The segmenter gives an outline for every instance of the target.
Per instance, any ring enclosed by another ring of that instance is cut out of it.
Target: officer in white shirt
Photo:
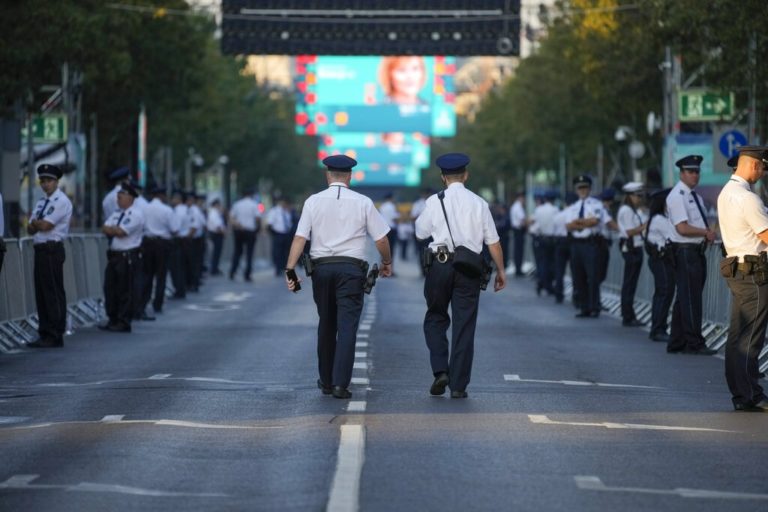
[[[115,170],[108,175],[108,179],[115,184],[113,188],[104,198],[102,202],[103,215],[105,220],[109,218],[118,209],[117,198],[117,194],[121,187],[121,182],[130,177],[130,171],[128,167],[122,167]]]
[[[99,326],[100,329],[112,332],[131,332],[131,322],[134,316],[133,293],[133,281],[135,277],[135,268],[139,263],[138,255],[141,246],[144,227],[144,219],[141,209],[133,205],[139,193],[129,182],[124,182],[117,196],[118,208],[106,221],[102,229],[105,235],[112,237],[107,255],[108,259],[104,280],[105,308],[109,323]]]
[[[233,279],[238,269],[239,263],[245,249],[245,260],[244,278],[247,282],[251,281],[252,261],[257,235],[260,229],[261,214],[258,203],[252,197],[256,191],[252,189],[247,189],[244,193],[242,198],[234,203],[230,211],[230,223],[233,229],[234,241],[234,252],[229,274],[229,278]]]
[[[703,158],[699,155],[689,155],[677,161],[676,166],[680,167],[680,180],[671,191],[667,199],[667,214],[675,229],[671,240],[675,258],[677,295],[673,307],[671,331],[667,352],[706,355],[713,355],[717,351],[707,348],[701,330],[703,301],[702,297],[706,274],[706,265],[705,250],[715,239],[715,234],[709,227],[702,200],[694,190],[700,179],[700,165]]]
[[[536,255],[537,295],[543,290],[551,295],[555,295],[554,282],[554,259],[555,253],[554,220],[559,210],[553,203],[557,195],[552,191],[547,191],[541,195],[541,203],[536,207],[532,216],[533,224],[531,228],[536,234],[535,243],[537,247]]]
[[[68,237],[70,221],[73,209],[70,200],[58,187],[58,181],[63,175],[62,170],[56,165],[42,164],[37,169],[40,185],[45,195],[37,203],[32,212],[28,225],[28,234],[33,235],[34,255],[34,278],[36,305],[39,323],[38,329],[39,339],[27,345],[36,348],[62,347],[67,315],[66,300],[63,279],[63,266],[65,258],[64,240]]]
[[[564,278],[567,266],[570,260],[570,242],[566,226],[568,214],[568,208],[576,201],[577,197],[575,193],[568,191],[564,199],[564,205],[562,210],[558,211],[553,220],[553,237],[555,241],[554,272],[554,288],[555,302],[559,304],[563,302],[564,298]]]
[[[272,259],[275,270],[275,276],[283,276],[291,243],[291,236],[293,225],[291,212],[288,206],[289,203],[286,198],[279,196],[274,198],[275,204],[267,213],[267,221],[272,243]]]
[[[221,201],[215,198],[211,203],[208,212],[206,225],[208,236],[212,243],[213,247],[210,264],[210,276],[216,276],[221,275],[221,271],[219,265],[223,244],[224,238],[226,234],[226,226],[222,212]]]
[[[174,237],[169,258],[169,268],[174,289],[174,293],[170,298],[175,300],[186,298],[188,264],[191,242],[191,238],[194,232],[190,225],[190,221],[188,209],[185,203],[186,195],[180,190],[174,190],[172,196],[171,203],[178,228],[178,230]]]
[[[647,221],[647,215],[642,207],[644,199],[644,185],[640,182],[629,182],[622,187],[625,197],[624,203],[619,209],[617,216],[619,232],[619,246],[624,262],[623,279],[621,291],[621,310],[623,326],[638,326],[643,325],[636,317],[634,309],[634,298],[642,267],[644,246],[644,233]]]
[[[449,385],[452,398],[467,398],[466,389],[470,381],[474,349],[474,338],[483,276],[475,275],[453,266],[457,249],[470,251],[479,258],[485,242],[497,270],[493,290],[500,291],[506,284],[504,259],[494,221],[487,202],[464,187],[468,177],[467,165],[471,162],[468,156],[460,153],[449,153],[439,157],[435,162],[441,170],[441,179],[446,186],[446,190],[428,198],[425,210],[416,221],[416,236],[420,239],[433,238],[429,246],[434,257],[428,266],[424,289],[427,306],[424,322],[424,331],[434,380],[430,389],[431,395],[442,395]],[[452,340],[450,347],[446,334],[452,322]],[[448,314],[449,306],[452,314]]]
[[[5,226],[3,206],[3,201],[2,194],[0,194],[0,272],[2,272],[3,263],[6,250],[6,246],[3,239],[5,230]]]
[[[179,230],[179,221],[171,207],[166,204],[166,189],[162,187],[155,187],[150,191],[152,199],[143,210],[145,222],[144,227],[144,236],[142,246],[144,269],[146,278],[143,289],[141,308],[143,320],[154,318],[145,313],[146,308],[151,300],[154,313],[161,313],[163,307],[168,269],[168,263],[174,236]]]
[[[384,197],[384,201],[381,205],[379,209],[382,216],[387,222],[390,228],[390,231],[387,235],[389,241],[392,254],[394,255],[396,251],[397,237],[397,224],[400,217],[397,207],[393,200],[393,192],[387,192]]]
[[[525,200],[525,192],[519,192],[515,201],[510,209],[510,217],[511,229],[513,233],[513,262],[515,266],[515,276],[519,277],[523,277],[522,267],[524,252],[525,236],[527,224],[527,217],[524,204]]]
[[[649,208],[649,219],[646,225],[645,248],[648,255],[648,265],[654,278],[654,292],[652,300],[652,314],[649,338],[654,341],[669,342],[669,336],[667,332],[668,322],[668,314],[674,298],[676,286],[674,263],[674,256],[670,241],[675,230],[665,214],[666,206],[666,201],[671,189],[665,189],[651,193]]]
[[[198,292],[201,285],[202,273],[202,269],[204,261],[205,243],[205,233],[206,221],[204,213],[197,203],[198,199],[203,197],[197,194],[194,190],[190,190],[186,196],[187,210],[191,227],[193,231],[188,241],[190,250],[188,254],[187,266],[187,291]]]
[[[758,359],[764,345],[768,318],[768,219],[762,199],[751,190],[751,186],[761,180],[768,167],[768,146],[742,146],[739,151],[738,163],[735,173],[722,189],[717,202],[720,225],[726,258],[720,266],[732,295],[732,305],[729,329],[725,352],[725,366],[726,378],[735,410],[753,412],[768,412],[768,400],[759,382],[760,374]]]
[[[597,318],[600,313],[600,303],[598,265],[597,257],[600,240],[601,227],[605,224],[608,216],[601,201],[590,196],[592,181],[591,177],[586,175],[579,175],[573,181],[578,199],[568,210],[566,226],[571,242],[571,270],[573,282],[575,303],[580,312],[576,314],[576,318]]]
[[[150,278],[145,268],[144,255],[145,251],[144,232],[142,234],[142,243],[140,249],[135,256],[135,261],[132,267],[132,304],[134,309],[133,316],[133,320],[148,320],[152,321],[156,318],[146,314],[144,299],[145,289]],[[136,179],[132,175],[127,180],[133,190],[134,188],[138,195],[135,199],[133,204],[133,208],[143,213],[149,203],[143,196],[145,187]]]
[[[317,350],[320,377],[316,383],[324,395],[332,394],[335,398],[346,399],[351,397],[349,390],[354,363],[356,336],[364,299],[365,259],[368,237],[372,238],[381,257],[380,277],[389,277],[392,272],[392,258],[387,237],[389,227],[370,199],[349,189],[352,169],[358,162],[344,155],[334,155],[324,159],[328,188],[309,197],[304,204],[286,266],[286,280],[289,290],[294,290],[297,284],[287,276],[294,271],[307,242],[311,239],[310,257],[315,267],[311,275],[313,295],[319,317]]]

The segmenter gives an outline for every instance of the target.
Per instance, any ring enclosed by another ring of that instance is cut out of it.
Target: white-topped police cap
[[[681,169],[679,170],[700,170],[701,163],[703,160],[703,156],[699,155],[688,155],[675,162],[675,165]]]
[[[462,153],[450,153],[439,156],[436,160],[436,164],[441,170],[442,174],[459,174],[465,171],[466,167],[470,162],[470,158],[466,155]]]
[[[121,167],[114,170],[108,175],[108,179],[113,180],[113,181],[123,179],[129,176],[130,172],[129,167]]]
[[[357,165],[357,161],[354,159],[345,155],[331,155],[322,160],[323,165],[325,165],[329,171],[342,172],[350,172],[353,167]]]
[[[768,165],[768,146],[741,146],[738,153],[739,157],[741,156],[745,156],[757,159]]]
[[[577,187],[580,186],[586,185],[588,186],[592,186],[592,179],[589,175],[585,174],[582,174],[577,176],[573,178],[573,185]]]
[[[58,180],[62,177],[63,173],[60,167],[50,164],[43,164],[37,167],[37,173],[39,178],[50,178]]]
[[[622,191],[626,193],[635,193],[640,192],[644,190],[644,183],[636,181],[626,183],[622,188]]]

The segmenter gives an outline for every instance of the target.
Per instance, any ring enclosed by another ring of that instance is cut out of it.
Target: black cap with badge
[[[591,176],[584,174],[583,175],[579,175],[574,178],[572,182],[575,187],[583,186],[587,186],[591,187],[593,182]]]
[[[768,146],[740,146],[738,152],[738,157],[745,156],[750,157],[759,160],[768,166]]]
[[[466,166],[470,163],[470,158],[466,155],[462,153],[448,153],[437,158],[436,165],[440,168],[443,175],[454,174],[461,174],[466,170]]]
[[[322,160],[322,162],[327,168],[328,171],[339,172],[351,172],[352,168],[358,164],[356,160],[345,155],[331,155]]]
[[[39,178],[49,178],[53,179],[58,180],[62,177],[63,173],[60,167],[50,164],[43,164],[37,167],[37,173]]]
[[[701,163],[703,160],[703,156],[699,155],[688,155],[675,162],[675,165],[680,168],[681,171],[686,170],[691,171],[700,172]]]

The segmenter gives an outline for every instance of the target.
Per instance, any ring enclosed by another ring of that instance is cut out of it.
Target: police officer
[[[381,257],[380,275],[387,278],[392,272],[392,257],[387,236],[390,228],[370,199],[349,189],[352,168],[358,163],[345,155],[334,155],[324,159],[323,163],[327,168],[326,177],[329,188],[309,197],[304,205],[287,261],[286,273],[294,270],[307,241],[311,239],[310,257],[314,265],[312,280],[313,297],[317,307],[319,319],[317,352],[319,361],[319,378],[317,383],[323,394],[332,394],[335,398],[347,399],[352,396],[348,389],[353,369],[357,328],[363,305],[365,275],[363,267],[367,242],[366,234],[372,238]],[[289,290],[294,290],[295,284],[286,276]]]
[[[703,157],[699,155],[689,155],[677,161],[676,166],[680,167],[680,180],[671,191],[666,202],[668,217],[675,228],[671,240],[675,258],[675,265],[677,296],[674,302],[670,338],[667,348],[667,353],[682,353],[704,355],[713,355],[717,351],[707,348],[701,332],[702,312],[702,296],[706,275],[706,266],[705,251],[708,244],[714,242],[715,234],[709,227],[701,199],[694,190],[700,179],[700,165]]]
[[[510,210],[510,224],[513,236],[513,262],[515,266],[515,277],[521,277],[524,275],[522,271],[522,266],[524,254],[525,236],[527,225],[527,216],[525,208],[525,193],[521,190],[517,195]]]
[[[161,313],[163,307],[168,269],[168,261],[174,235],[178,233],[179,227],[179,221],[171,207],[165,204],[167,190],[163,187],[154,187],[151,191],[152,199],[144,209],[144,237],[142,245],[144,269],[146,278],[141,301],[141,310],[146,320],[150,318],[145,312],[146,308],[151,300],[154,313]]]
[[[669,342],[669,337],[667,331],[669,309],[674,298],[676,285],[675,279],[674,256],[671,247],[671,238],[675,230],[665,214],[666,200],[671,189],[665,189],[654,193],[650,195],[649,218],[646,227],[646,252],[648,252],[648,265],[654,278],[654,292],[652,300],[652,309],[651,326],[649,337],[652,341]]]
[[[564,298],[564,279],[566,268],[570,259],[570,242],[566,226],[568,213],[568,207],[572,205],[577,199],[576,193],[568,192],[564,199],[565,203],[563,209],[556,214],[553,220],[554,258],[554,288],[555,302],[559,304],[563,302]]]
[[[139,192],[129,183],[125,181],[117,195],[118,210],[107,219],[102,229],[105,235],[112,237],[108,254],[108,259],[104,281],[105,307],[109,322],[99,327],[104,330],[115,332],[131,332],[131,321],[134,313],[133,298],[133,284],[135,268],[140,262],[138,255],[141,245],[144,226],[144,219],[141,209],[134,204]]]
[[[543,290],[551,295],[555,294],[554,286],[555,228],[554,220],[559,210],[553,203],[557,196],[554,191],[547,191],[542,194],[541,204],[536,207],[532,216],[533,222],[531,233],[535,232],[537,236],[536,242],[538,246],[536,263],[537,287],[537,295]]]
[[[108,219],[118,208],[117,201],[117,194],[121,188],[121,182],[130,177],[130,171],[128,167],[121,167],[109,173],[108,179],[115,184],[111,191],[103,199],[102,204],[104,220]]]
[[[63,279],[63,265],[65,258],[64,240],[69,234],[69,225],[73,208],[69,199],[58,187],[58,181],[63,173],[59,166],[44,164],[38,167],[37,172],[44,195],[37,203],[28,224],[28,233],[33,236],[34,254],[34,278],[36,305],[39,323],[38,332],[40,338],[27,346],[38,348],[62,347],[66,323],[66,300]]]
[[[506,283],[504,261],[499,239],[489,207],[485,200],[465,188],[464,184],[468,178],[467,166],[470,161],[469,156],[459,153],[441,155],[436,161],[446,190],[429,198],[424,211],[415,221],[416,236],[420,239],[432,238],[429,248],[434,255],[427,271],[424,288],[427,307],[424,322],[424,331],[434,380],[430,390],[431,395],[442,395],[449,385],[452,398],[467,398],[466,388],[470,381],[474,349],[474,339],[482,277],[467,274],[454,268],[453,263],[457,248],[469,250],[479,256],[484,242],[497,268],[494,286],[495,292],[503,289]],[[449,357],[449,343],[445,333],[453,322]],[[447,313],[450,306],[452,317]]]
[[[612,215],[616,193],[612,187],[607,187],[598,195],[598,199],[602,201],[605,214],[600,224],[599,235],[597,239],[597,270],[598,292],[599,294],[602,285],[606,278],[610,261],[610,250],[612,246],[614,237],[614,232],[618,231],[618,224],[613,220]],[[604,309],[599,299],[598,304]]]
[[[149,277],[145,271],[144,254],[144,232],[142,232],[142,244],[136,255],[136,260],[133,266],[132,292],[133,320],[147,320],[152,321],[156,318],[145,313],[144,290]],[[138,180],[131,176],[128,180],[130,187],[137,191],[138,196],[134,199],[133,208],[138,210],[143,214],[148,202],[143,195],[144,187]]]
[[[722,189],[717,201],[721,233],[726,254],[724,274],[732,295],[732,309],[725,354],[725,372],[735,411],[768,412],[768,399],[759,383],[758,358],[765,342],[766,326],[768,322],[768,260],[765,255],[768,248],[768,218],[761,198],[751,190],[751,186],[762,178],[768,166],[768,146],[741,146],[735,173]]]
[[[212,243],[213,247],[209,269],[209,276],[215,276],[221,275],[219,264],[223,246],[224,238],[226,234],[226,226],[222,212],[221,201],[217,198],[212,201],[209,208],[206,223],[206,231]]]
[[[186,259],[185,252],[189,251],[189,246],[188,242],[190,230],[188,211],[185,201],[185,194],[180,190],[174,190],[172,195],[171,204],[175,218],[175,225],[179,228],[174,236],[169,257],[169,266],[174,292],[170,299],[182,299],[186,298],[186,280],[187,282]]]
[[[647,221],[647,215],[641,207],[644,199],[644,185],[640,182],[629,182],[622,187],[625,197],[624,203],[619,209],[617,216],[619,231],[619,245],[624,263],[623,278],[621,292],[621,303],[622,325],[627,327],[644,325],[636,317],[634,309],[634,298],[642,267],[644,246],[644,232]]]
[[[571,243],[571,270],[576,301],[575,305],[581,311],[576,314],[576,318],[598,318],[600,313],[600,305],[598,265],[597,259],[599,239],[602,225],[606,224],[607,213],[601,201],[590,196],[592,181],[591,177],[584,175],[579,175],[572,180],[579,199],[567,209],[566,225]]]
[[[190,250],[187,262],[188,267],[187,282],[187,289],[197,293],[202,283],[202,269],[204,261],[205,245],[205,236],[206,220],[205,215],[197,203],[198,199],[202,197],[192,190],[187,193],[187,200],[188,214],[193,232],[189,241]]]
[[[257,235],[260,229],[261,214],[258,203],[253,198],[254,190],[248,188],[244,193],[242,198],[233,204],[230,213],[230,223],[233,229],[234,241],[234,251],[229,274],[229,279],[234,279],[242,255],[245,249],[245,259],[244,280],[247,282],[251,281],[252,261]]]
[[[288,201],[282,196],[275,197],[275,205],[267,212],[267,221],[272,243],[272,258],[275,269],[275,275],[283,275],[291,243],[291,233],[294,227],[292,222],[291,213],[288,207]]]

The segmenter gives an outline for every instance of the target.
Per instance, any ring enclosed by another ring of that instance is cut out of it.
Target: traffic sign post
[[[47,114],[32,119],[33,143],[56,143],[65,142],[68,138],[68,127],[67,116],[64,114]],[[28,133],[27,126],[22,129],[22,139],[27,139]]]
[[[715,121],[733,117],[735,109],[735,104],[734,93],[724,93],[712,92],[705,89],[690,89],[678,91],[678,104],[679,120],[683,122],[710,121]]]
[[[746,126],[718,126],[713,132],[712,137],[713,153],[713,169],[715,173],[729,173],[733,170],[727,166],[727,160],[738,152],[738,148],[748,143],[747,130]]]

